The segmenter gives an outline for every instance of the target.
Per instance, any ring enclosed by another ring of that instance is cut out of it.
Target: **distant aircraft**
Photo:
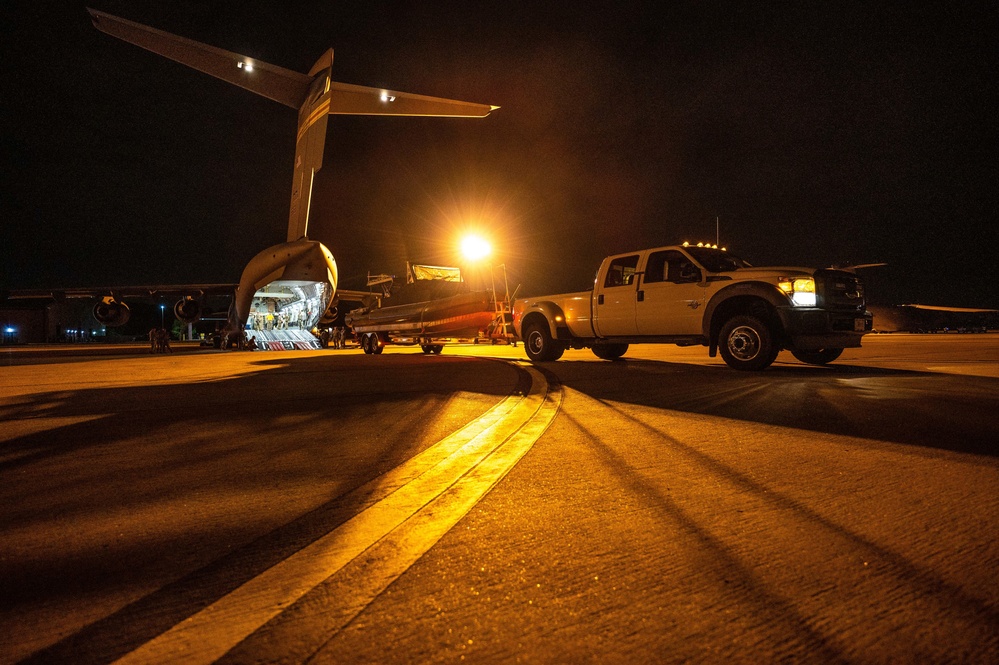
[[[298,321],[298,327],[309,329],[333,311],[337,300],[337,265],[328,247],[307,237],[313,178],[322,165],[328,114],[416,116],[485,117],[499,107],[335,82],[331,79],[333,49],[323,54],[307,75],[168,33],[89,8],[93,23],[98,30],[298,110],[298,127],[287,237],[286,242],[263,250],[248,263],[236,288],[230,325],[238,330],[244,328],[252,309],[285,308],[296,302],[298,311],[308,311],[308,321]],[[224,285],[203,286],[142,287],[139,291],[185,293],[174,309],[180,320],[191,321],[201,314],[196,297]],[[128,308],[118,294],[137,290],[113,289],[89,294],[103,299],[94,307],[95,318],[108,325],[121,325],[128,319]],[[350,294],[357,300],[367,299],[367,292]]]

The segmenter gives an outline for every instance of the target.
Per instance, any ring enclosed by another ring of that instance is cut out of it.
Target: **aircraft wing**
[[[370,291],[357,291],[353,290],[337,289],[336,294],[339,299],[354,302],[364,302],[365,300],[375,296],[381,297],[382,293],[377,293]]]
[[[126,300],[158,300],[162,298],[177,299],[172,307],[175,317],[187,323],[193,323],[204,315],[208,296],[223,296],[234,299],[238,284],[188,284],[184,285],[159,285],[112,287],[82,287],[62,289],[26,289],[14,290],[0,294],[8,300],[53,300],[59,304],[69,299],[89,299],[95,301],[93,316],[101,323],[107,326],[118,327],[128,322],[130,315]]]
[[[852,265],[837,269],[853,272],[855,272],[859,269],[864,269],[876,267],[883,267],[889,265],[884,262],[879,262],[875,263],[871,263]]]
[[[346,302],[357,303],[364,307],[371,307],[378,303],[387,296],[380,292],[337,289],[336,294],[337,302]]]
[[[999,312],[999,310],[993,309],[969,308],[937,306],[914,304],[905,304],[900,306],[908,308],[932,311],[959,313],[994,313]]]
[[[234,284],[190,284],[182,285],[115,286],[111,287],[83,287],[44,289],[21,289],[5,292],[4,296],[9,300],[42,299],[53,299],[57,301],[78,298],[102,298],[110,295],[116,299],[129,298],[156,298],[160,296],[195,297],[210,295],[233,295],[238,285]]]

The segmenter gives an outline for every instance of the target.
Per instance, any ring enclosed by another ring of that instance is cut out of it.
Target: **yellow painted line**
[[[384,496],[325,536],[317,540],[120,659],[118,663],[180,662],[187,663],[211,663],[386,536],[407,544],[392,566],[396,577],[429,548],[497,482],[522,457],[555,416],[558,405],[548,394],[548,385],[541,373],[528,367],[533,386],[525,396],[512,395],[465,428],[449,436],[376,482]],[[399,531],[411,519],[412,524]]]
[[[350,593],[330,597],[322,604],[322,628],[313,625],[309,628],[322,632],[322,636],[312,635],[312,640],[300,645],[306,652],[288,654],[291,659],[298,657],[305,660],[314,653],[310,644],[324,644],[348,624],[467,514],[485,494],[501,480],[529,450],[554,419],[561,404],[561,391],[547,394],[534,415],[502,444],[449,488],[367,550],[364,556],[353,563],[350,578],[360,580],[350,587]],[[292,651],[299,645],[288,645]]]

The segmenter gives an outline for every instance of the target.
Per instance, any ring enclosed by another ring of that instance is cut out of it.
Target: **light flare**
[[[460,247],[462,255],[466,260],[473,261],[478,261],[487,257],[492,253],[492,248],[490,243],[482,237],[476,234],[471,234],[466,236],[461,240]]]

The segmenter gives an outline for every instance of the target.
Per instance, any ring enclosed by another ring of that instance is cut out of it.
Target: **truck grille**
[[[817,305],[824,309],[831,310],[864,312],[866,308],[866,302],[863,283],[857,275],[848,272],[832,270],[819,270],[815,274]]]

